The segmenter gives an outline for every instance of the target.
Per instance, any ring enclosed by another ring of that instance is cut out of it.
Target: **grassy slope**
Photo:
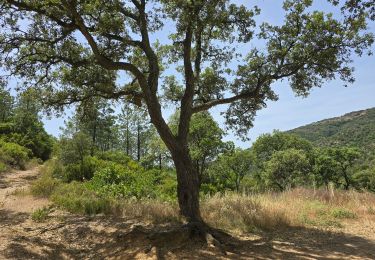
[[[310,141],[319,146],[340,146],[344,145],[351,146],[355,146],[361,148],[375,147],[375,108],[365,110],[357,111],[346,114],[340,117],[332,118],[324,120],[307,125],[288,131],[288,133],[296,134]]]

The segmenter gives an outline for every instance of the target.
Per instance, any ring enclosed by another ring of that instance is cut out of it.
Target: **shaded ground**
[[[0,259],[150,259],[375,259],[375,240],[373,235],[366,235],[367,232],[360,232],[361,236],[355,236],[351,234],[303,228],[289,228],[283,231],[238,237],[231,236],[220,232],[221,240],[225,241],[224,252],[216,247],[208,247],[198,241],[192,241],[188,239],[188,234],[179,227],[171,225],[155,225],[140,223],[135,220],[117,219],[113,217],[101,216],[90,217],[74,215],[57,210],[51,212],[48,219],[42,223],[37,223],[31,220],[30,215],[33,210],[48,205],[48,201],[37,199],[27,195],[14,195],[15,191],[27,189],[28,183],[37,176],[37,169],[21,172],[14,172],[4,175],[0,175]]]

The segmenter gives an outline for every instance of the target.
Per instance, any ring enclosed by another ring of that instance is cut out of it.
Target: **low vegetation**
[[[237,233],[258,232],[281,230],[290,226],[301,226],[319,228],[342,228],[345,224],[358,219],[375,221],[375,194],[367,192],[347,191],[332,189],[320,189],[297,188],[280,192],[269,192],[254,194],[242,194],[233,192],[219,193],[213,196],[207,195],[202,198],[201,205],[202,214],[206,222],[214,227]],[[116,193],[99,190],[95,190],[90,182],[79,182],[75,181],[68,183],[56,180],[53,176],[53,165],[50,161],[43,169],[43,175],[33,183],[32,193],[37,196],[48,197],[56,206],[74,213],[87,214],[103,214],[119,216],[132,219],[136,219],[154,223],[178,223],[183,222],[178,213],[177,204],[172,200],[161,197],[148,198],[147,196],[139,197],[120,196]],[[49,211],[43,210],[38,210],[33,215],[35,219],[43,219],[43,214]]]
[[[36,222],[43,222],[47,220],[50,209],[48,207],[45,207],[38,209],[34,211],[31,215],[31,219]]]

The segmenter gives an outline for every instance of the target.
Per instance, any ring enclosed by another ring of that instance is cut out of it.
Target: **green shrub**
[[[369,191],[375,192],[375,167],[373,168],[372,168],[356,172],[353,177],[354,182],[357,189],[362,190],[360,189],[365,189]]]
[[[106,151],[99,154],[98,155],[99,159],[112,162],[123,165],[128,165],[129,162],[132,161],[131,158],[124,153],[120,151]]]
[[[41,222],[45,221],[48,217],[50,210],[48,207],[44,207],[39,209],[38,209],[34,211],[31,215],[32,220],[36,222]]]
[[[334,218],[343,219],[351,219],[356,218],[356,214],[346,209],[340,208],[336,208],[332,210],[332,213],[331,213]]]
[[[98,159],[98,158],[91,156],[85,156],[81,162],[80,163],[68,164],[64,167],[60,165],[56,165],[55,174],[53,175],[57,176],[61,176],[60,177],[64,182],[79,181],[90,180],[93,176],[96,169],[100,167],[104,167],[107,163]]]
[[[98,196],[97,193],[91,190],[87,189],[85,185],[81,183],[77,182],[72,182],[67,184],[63,184],[57,187],[50,199],[57,205],[64,208],[73,213],[83,213],[88,214],[109,213],[111,210],[111,200],[103,197]]]
[[[177,182],[176,177],[169,176],[164,178],[158,187],[158,192],[157,196],[162,199],[165,200],[171,201],[175,201],[177,192]]]
[[[81,165],[81,174],[84,180],[91,180],[95,172],[100,164],[103,164],[103,162],[101,163],[99,159],[96,157],[90,156],[85,156]]]
[[[87,185],[90,189],[95,191],[104,196],[117,197],[124,197],[128,198],[132,197],[141,198],[153,198],[157,196],[156,182],[158,181],[157,176],[153,170],[149,171],[140,170],[136,171],[132,169],[116,163],[110,163],[106,167],[96,171],[92,180]]]
[[[5,172],[7,169],[7,167],[4,163],[0,161],[0,173]]]
[[[64,167],[62,179],[64,182],[81,181],[83,180],[83,176],[81,172],[81,168],[80,164],[68,164],[68,165]]]
[[[41,169],[41,174],[39,178],[33,182],[30,189],[31,189],[31,193],[35,196],[43,197],[48,198],[51,196],[54,191],[61,183],[58,179],[54,178],[53,173],[56,166],[57,165],[58,165],[56,160],[49,160],[51,161],[47,161]]]
[[[26,164],[29,159],[29,155],[30,151],[26,148],[19,145],[15,143],[11,143],[0,141],[0,160],[9,165],[20,168],[21,169],[25,169]]]
[[[13,132],[14,132],[14,123],[8,122],[4,123],[0,123],[0,135],[9,134]]]

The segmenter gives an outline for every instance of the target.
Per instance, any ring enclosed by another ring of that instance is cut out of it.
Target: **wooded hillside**
[[[351,112],[342,116],[323,120],[288,131],[288,133],[296,134],[310,141],[319,146],[355,146],[361,148],[365,148],[374,147],[375,143],[375,108],[371,108],[369,109]]]

